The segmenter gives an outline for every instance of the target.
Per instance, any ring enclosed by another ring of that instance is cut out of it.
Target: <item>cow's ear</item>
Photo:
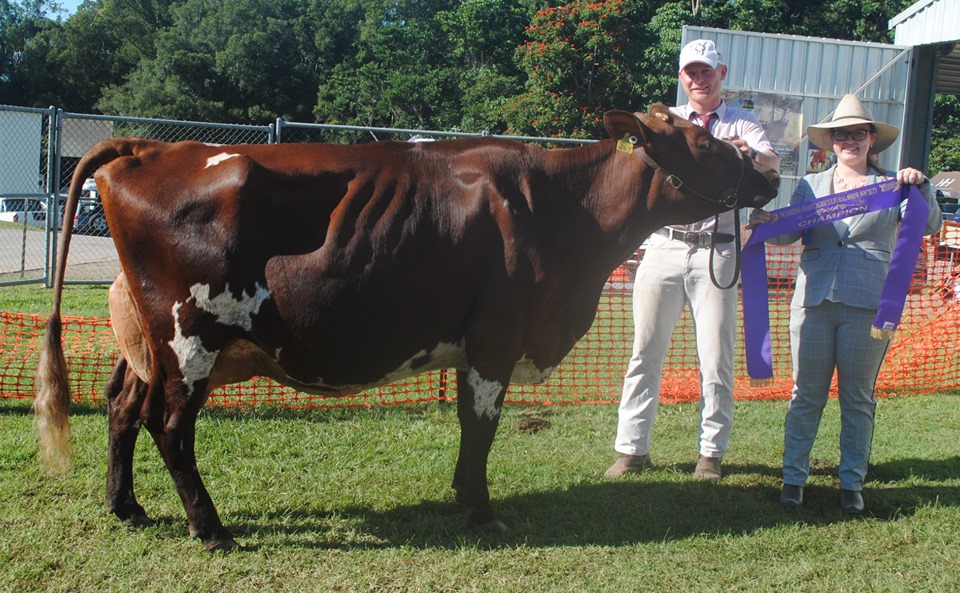
[[[650,108],[649,117],[672,126],[676,126],[677,119],[673,113],[669,109],[669,108],[661,104],[655,104]]]
[[[648,139],[652,133],[644,122],[646,118],[640,114],[636,114],[624,111],[616,110],[604,113],[604,125],[611,137],[619,140],[625,136],[635,136]]]

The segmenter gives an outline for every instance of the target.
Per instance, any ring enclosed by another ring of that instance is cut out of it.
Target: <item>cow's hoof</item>
[[[145,514],[140,514],[138,515],[132,515],[124,519],[123,522],[127,525],[135,529],[141,529],[153,526],[156,523]]]
[[[136,529],[146,528],[155,525],[154,521],[148,517],[143,507],[138,504],[131,504],[127,505],[120,505],[112,506],[108,505],[108,509],[119,519],[125,524]]]
[[[493,520],[480,524],[475,524],[474,529],[479,533],[483,535],[499,535],[507,533],[509,531],[509,527],[504,523],[498,519],[493,519]]]
[[[227,552],[235,549],[239,547],[232,535],[227,529],[222,527],[212,530],[207,534],[202,533],[190,526],[189,532],[192,537],[196,537],[200,539],[204,547],[209,551],[213,552],[217,551],[222,552]]]
[[[203,540],[203,544],[206,550],[212,552],[229,552],[240,548],[239,544],[231,537],[218,537],[209,539]]]

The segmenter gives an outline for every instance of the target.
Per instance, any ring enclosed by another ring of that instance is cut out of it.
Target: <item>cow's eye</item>
[[[697,146],[699,150],[704,151],[708,150],[711,146],[711,142],[709,140],[705,140],[697,143]]]

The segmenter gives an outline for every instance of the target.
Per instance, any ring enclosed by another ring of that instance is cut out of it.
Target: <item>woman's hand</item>
[[[897,172],[897,179],[900,184],[909,185],[921,185],[927,180],[921,171],[908,167]]]
[[[748,223],[746,226],[747,229],[752,229],[759,224],[775,221],[777,216],[762,209],[753,209],[749,216]]]

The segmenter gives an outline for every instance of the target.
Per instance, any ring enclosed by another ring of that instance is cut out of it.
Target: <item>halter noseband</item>
[[[739,165],[738,178],[735,186],[724,191],[716,198],[709,197],[690,187],[681,178],[665,169],[651,157],[642,146],[637,149],[646,164],[666,175],[666,180],[671,186],[685,194],[708,202],[720,204],[728,210],[735,208],[739,197],[741,185],[744,179],[745,167],[745,157],[742,151],[730,141],[724,140],[734,148],[739,158]]]

